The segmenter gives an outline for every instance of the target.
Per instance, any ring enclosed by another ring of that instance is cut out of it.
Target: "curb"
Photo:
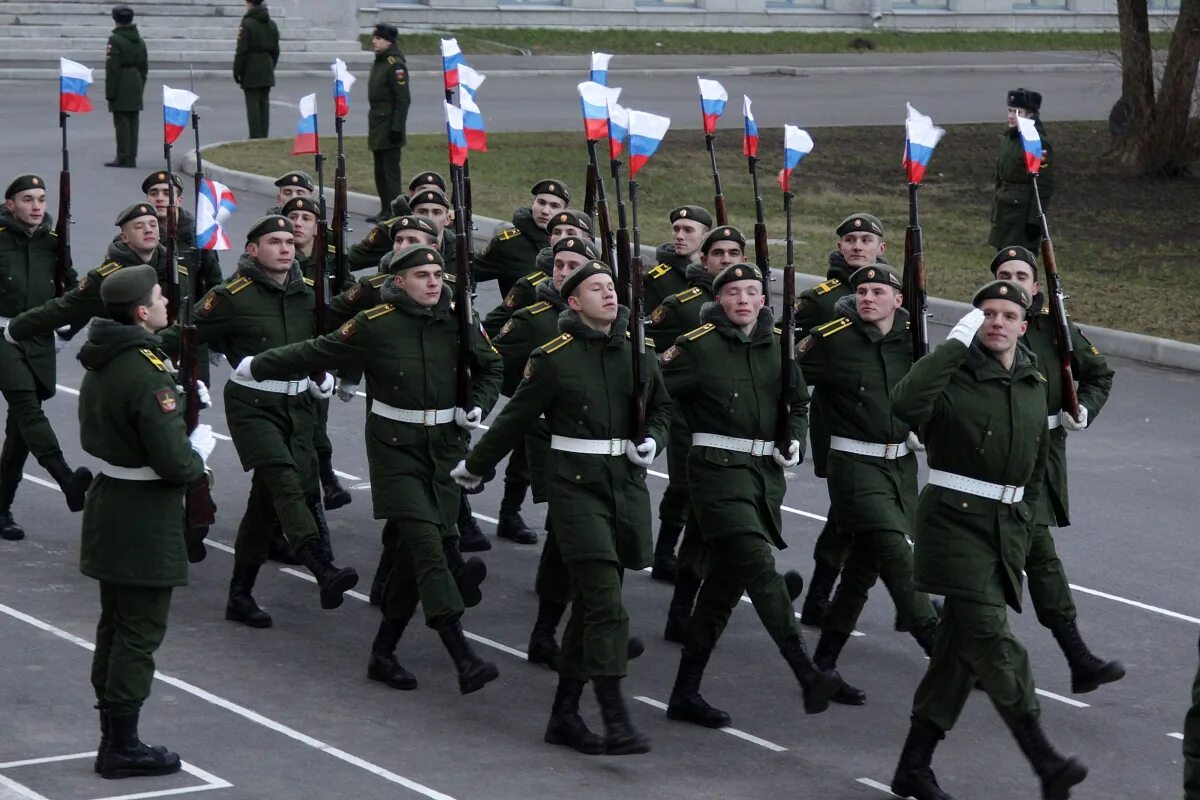
[[[1105,355],[1126,358],[1159,366],[1200,373],[1200,345],[1085,324],[1079,324],[1084,333]],[[206,174],[235,190],[249,191],[270,196],[275,193],[273,178],[230,169],[205,161]],[[940,298],[929,297],[930,323],[952,327],[972,306],[967,303]],[[347,206],[351,213],[366,216],[377,211],[378,200],[375,196],[349,191]],[[487,243],[495,227],[505,221],[476,214],[473,219],[479,224],[472,237],[477,247]],[[823,276],[797,273],[797,292],[802,291],[824,280]],[[187,175],[195,174],[195,149],[186,152],[181,168]],[[642,246],[642,256],[653,264],[654,247]],[[219,142],[206,145],[201,149],[209,149],[233,142]],[[782,296],[782,287],[772,286],[772,295]]]

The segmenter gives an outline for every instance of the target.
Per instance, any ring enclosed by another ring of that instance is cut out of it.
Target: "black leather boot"
[[[803,592],[804,586],[804,580],[801,574],[794,570],[789,570],[783,574],[786,589],[790,599],[793,603],[798,599]]]
[[[1086,780],[1088,769],[1075,757],[1064,757],[1056,752],[1045,737],[1036,714],[1026,714],[1010,726],[1017,743],[1041,781],[1043,800],[1067,800],[1070,795],[1070,788]]]
[[[319,464],[320,480],[323,491],[323,503],[325,510],[334,510],[352,503],[352,494],[341,485],[332,465],[332,453],[319,455]]]
[[[467,498],[464,492],[460,498],[459,510],[457,520],[457,526],[459,534],[459,549],[463,552],[478,552],[490,550],[492,546],[474,518]]]
[[[507,539],[519,544],[535,544],[539,541],[537,534],[527,526],[520,513],[521,506],[525,498],[529,483],[522,481],[506,479],[504,483],[504,492],[498,515],[499,520],[496,534],[498,538]]]
[[[140,741],[138,734],[138,711],[120,713],[109,711],[109,740],[101,765],[101,777],[108,779],[116,779],[130,777],[165,775],[177,772],[181,767],[181,761],[177,754],[158,747],[150,747]]]
[[[442,538],[443,552],[452,575],[458,588],[465,607],[469,608],[477,606],[482,601],[481,585],[487,575],[487,568],[482,559],[475,557],[464,560],[461,554],[458,540],[451,537]]]
[[[820,627],[825,610],[829,604],[831,595],[839,573],[838,569],[819,559],[815,559],[813,577],[809,584],[809,588],[802,607],[800,621],[804,626]]]
[[[955,800],[940,788],[931,767],[932,756],[938,742],[944,738],[944,733],[938,726],[914,716],[895,772],[890,786],[891,792],[900,797],[911,797],[917,800]]]
[[[925,655],[931,657],[936,636],[937,622],[932,622],[916,628],[910,632],[911,636],[915,639]]]
[[[308,499],[307,504],[315,522],[319,539],[324,552],[328,560],[332,561],[334,557],[331,541],[331,533],[319,499],[314,497]]]
[[[417,680],[413,674],[398,663],[394,652],[408,622],[393,622],[383,618],[373,642],[367,672],[368,679],[384,683],[393,689],[404,690],[413,690],[417,688]]]
[[[727,712],[713,707],[703,699],[699,691],[703,674],[709,659],[710,653],[691,653],[685,648],[682,654],[674,686],[671,693],[666,714],[672,720],[688,721],[708,728],[722,728],[731,724],[731,717]]]
[[[1093,691],[1101,685],[1119,680],[1125,676],[1125,669],[1119,661],[1104,661],[1093,654],[1082,639],[1076,623],[1072,621],[1052,626],[1051,631],[1068,661],[1071,673],[1072,693],[1085,693]]]
[[[662,522],[660,526],[654,549],[654,557],[651,575],[653,579],[669,582],[674,582],[677,571],[677,559],[675,553],[675,548],[682,533],[683,526]]]
[[[681,644],[686,643],[693,606],[701,585],[701,580],[689,569],[677,569],[674,589],[668,610],[666,625],[664,631],[664,639]]]
[[[108,747],[110,734],[109,717],[109,713],[107,707],[100,700],[95,707],[98,711],[100,724],[101,736],[94,762],[94,772],[98,774],[102,772],[104,756]]]
[[[85,502],[86,492],[93,478],[91,471],[85,468],[79,468],[71,471],[60,452],[40,461],[42,465],[61,488],[70,511],[77,512],[82,510]]]
[[[229,589],[225,618],[230,621],[241,622],[253,628],[267,628],[272,626],[272,617],[260,608],[252,596],[252,592],[260,566],[251,564],[240,564],[235,562]]]
[[[817,669],[806,653],[802,637],[798,633],[786,640],[780,650],[801,686],[803,695],[805,712],[809,714],[823,713],[827,709],[831,699],[843,684],[841,677],[833,670],[822,672]]]
[[[280,523],[272,514],[268,527],[269,531],[268,548],[268,559],[290,565],[296,565],[301,564],[283,533]]]
[[[620,678],[612,676],[601,676],[593,679],[595,694],[600,707],[605,728],[604,745],[604,752],[609,755],[620,755],[648,753],[651,749],[649,739],[636,730],[629,719],[620,687]]]
[[[850,637],[846,634],[823,630],[813,655],[813,663],[821,671],[832,671],[836,669],[837,660],[841,650]],[[837,692],[830,698],[832,702],[849,705],[864,705],[867,698],[865,692],[847,683],[843,680]]]
[[[385,547],[381,552],[380,558],[372,582],[369,597],[369,604],[376,607],[381,606],[386,581],[392,569],[395,559],[395,550]]]
[[[435,627],[458,672],[460,692],[465,695],[478,690],[498,677],[498,670],[494,663],[484,661],[475,654],[463,633],[460,621],[457,619],[443,618],[436,623]]]
[[[579,714],[579,704],[584,686],[584,682],[560,674],[551,715],[544,737],[544,741],[551,744],[570,747],[581,753],[592,755],[604,753],[605,749],[605,742],[604,738],[590,731]]]
[[[566,610],[567,605],[543,598],[539,599],[538,614],[530,636],[527,650],[529,663],[542,664],[551,669],[557,671],[559,667],[561,654],[556,638],[558,626]]]
[[[25,536],[25,532],[16,522],[11,512],[11,507],[20,481],[5,481],[0,483],[0,539],[12,541],[22,540]]]
[[[326,610],[336,609],[341,606],[344,600],[344,593],[354,588],[358,581],[358,575],[355,569],[351,567],[338,568],[330,560],[321,541],[318,537],[306,540],[298,549],[297,554],[316,579],[319,586],[321,607]]]

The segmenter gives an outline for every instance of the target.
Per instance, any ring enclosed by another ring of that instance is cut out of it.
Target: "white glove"
[[[474,406],[469,411],[465,411],[461,408],[455,408],[455,423],[465,430],[478,430],[481,426],[482,416],[482,411],[480,407]]]
[[[70,326],[65,325],[55,330],[54,342],[56,354],[66,348],[70,340],[65,336],[70,330]]]
[[[983,324],[985,317],[982,309],[974,308],[964,316],[963,316],[950,332],[947,338],[956,340],[969,347],[974,339],[976,334]]]
[[[209,390],[202,380],[197,380],[196,383],[201,409],[207,409],[212,407],[211,398]],[[182,395],[186,391],[182,385],[177,384],[176,389]]]
[[[478,488],[482,481],[482,477],[472,474],[466,469],[465,460],[460,460],[456,466],[451,470],[450,475],[455,482],[457,484],[464,489],[471,490]]]
[[[347,403],[353,400],[356,395],[356,391],[359,384],[356,382],[351,382],[339,377],[336,382],[335,393],[340,400]]]
[[[215,448],[216,444],[216,440],[211,426],[206,424],[200,424],[189,435],[189,440],[194,451],[199,454],[206,465],[210,456]]]
[[[1068,431],[1079,431],[1085,429],[1088,425],[1089,417],[1088,410],[1085,406],[1079,405],[1079,412],[1080,416],[1077,421],[1068,411],[1064,410],[1060,411],[1059,415],[1061,426]]]
[[[3,333],[3,336],[6,342],[13,345],[17,345],[19,343],[13,339],[10,333],[10,326],[5,326]]]
[[[221,353],[210,349],[208,357],[209,362],[212,367],[220,367],[225,360],[225,356]]]
[[[252,356],[244,356],[234,370],[235,377],[251,381],[255,380],[251,370]]]
[[[791,468],[797,466],[800,461],[800,444],[798,440],[790,440],[786,455],[781,452],[778,447],[772,452],[772,459],[782,468]]]
[[[915,432],[909,432],[906,440],[909,450],[913,452],[925,452],[926,448],[918,436]]]
[[[640,444],[635,444],[631,441],[626,444],[625,451],[625,455],[634,465],[645,468],[649,467],[655,459],[657,447],[653,439],[647,436]]]
[[[332,397],[334,386],[334,376],[330,373],[326,372],[319,383],[314,380],[310,380],[308,391],[311,396],[317,399],[328,399]]]

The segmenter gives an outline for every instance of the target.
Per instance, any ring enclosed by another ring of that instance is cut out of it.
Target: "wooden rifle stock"
[[[754,231],[755,253],[755,261],[762,274],[763,282],[763,292],[767,302],[767,307],[771,307],[770,280],[769,247],[765,222],[765,212],[759,188],[757,169],[757,157],[747,156],[748,170],[751,177],[755,206],[755,221]]]
[[[631,179],[629,183],[629,195],[632,218],[632,254],[629,271],[630,287],[629,319],[632,349],[631,355],[632,369],[631,416],[631,441],[637,447],[646,437],[645,411],[645,391],[647,383],[643,362],[646,350],[644,320],[643,275],[643,260],[641,255],[637,208],[637,183]]]
[[[911,339],[914,362],[930,352],[928,326],[928,299],[926,287],[926,273],[923,252],[923,239],[920,225],[917,195],[919,184],[909,183],[909,224],[905,232],[904,266],[902,280],[905,307],[909,314],[911,329]]]
[[[615,243],[605,186],[599,175],[596,150],[596,142],[588,139],[589,163],[588,177],[591,187],[589,191],[594,192],[592,212],[584,211],[591,217],[599,232],[602,251],[602,260],[609,264],[610,268],[616,270],[617,266],[614,261],[616,243]],[[618,275],[618,281],[624,280]]]
[[[615,264],[609,265],[616,268],[618,296],[618,302],[628,307],[632,305],[631,251],[625,204],[622,198],[620,176],[620,167],[622,162],[618,159],[610,159],[610,171],[612,176],[618,215],[618,225],[615,238]]]
[[[70,271],[73,266],[73,259],[70,238],[71,179],[69,165],[69,152],[67,148],[66,127],[67,114],[60,111],[60,125],[62,129],[62,167],[60,175],[58,219],[56,225],[57,247],[57,255],[53,278],[56,298],[66,293]]]
[[[1066,297],[1056,260],[1047,220],[1038,191],[1037,174],[1032,174],[1031,179],[1036,206],[1043,235],[1041,246],[1042,266],[1046,283],[1045,299],[1048,304],[1059,356],[1062,387],[1062,407],[1074,418],[1079,418],[1079,400],[1073,372],[1073,344],[1069,320],[1065,306]]]
[[[458,349],[456,359],[456,405],[466,413],[474,407],[474,398],[471,362],[475,336],[471,290],[472,276],[467,241],[469,234],[463,202],[465,193],[462,167],[451,166],[451,178],[454,183],[458,200],[455,211],[456,241],[456,272],[453,290],[458,337]]]
[[[791,418],[792,400],[797,384],[797,369],[795,361],[795,308],[796,302],[795,281],[794,244],[792,225],[792,192],[784,191],[786,255],[783,292],[781,306],[780,327],[782,332],[780,342],[780,379],[775,436],[776,449],[782,454],[789,453],[792,437]]]

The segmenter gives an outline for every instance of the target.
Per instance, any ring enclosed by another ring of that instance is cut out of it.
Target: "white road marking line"
[[[3,763],[0,763],[0,770],[19,767],[52,763],[70,760],[74,760],[86,758],[96,755],[96,751],[84,752],[55,756],[27,759]]]
[[[216,439],[221,440],[228,441],[232,441],[232,437],[215,431],[214,430],[213,434]]]
[[[1072,590],[1114,601],[1159,614],[1195,624],[1200,624],[1200,618],[1190,616],[1159,607],[1092,589],[1073,584],[1069,584]]]
[[[411,790],[434,800],[455,800],[451,796],[395,773],[269,718],[247,707],[235,703],[181,679],[156,671],[155,678],[208,703],[231,712],[247,720],[311,748],[327,754],[345,763],[371,773],[389,782]],[[94,644],[54,625],[0,603],[0,612],[90,651],[94,651]],[[39,795],[25,794],[31,800],[46,800]]]
[[[0,787],[5,787],[16,795],[29,800],[50,800],[50,799],[26,787],[22,784],[0,775]]]
[[[112,796],[107,796],[98,800],[140,800],[199,792],[217,789],[232,788],[233,784],[185,761],[181,761],[181,770],[202,781],[203,785],[195,785]],[[10,768],[61,762],[72,760],[92,759],[96,754],[95,750],[80,753],[29,759],[0,764],[0,770]]]
[[[1077,700],[1040,689],[1035,689],[1036,694],[1078,708],[1089,708],[1089,704]]]
[[[717,729],[721,732],[744,740],[775,752],[786,752],[787,748],[732,727]],[[663,711],[667,710],[667,704],[661,702],[645,696],[635,696],[633,699]]]
[[[1183,734],[1179,732],[1173,732],[1166,735],[1170,737],[1179,740],[1183,740]]]
[[[203,541],[206,545],[231,554],[236,553],[235,548],[227,544],[213,540],[211,538],[207,538]]]
[[[897,797],[891,791],[889,786],[869,778],[862,777],[857,779],[858,783],[880,790],[893,797]]]
[[[23,473],[23,477],[24,479],[36,484],[61,493],[61,488],[55,483],[36,476]]]
[[[827,517],[797,509],[785,505],[781,506],[781,510],[786,512],[805,517],[822,522],[827,522]]]
[[[76,389],[60,384],[56,384],[56,389],[65,393],[75,396],[79,396],[80,392]]]
[[[333,471],[335,475],[342,478],[347,480],[358,481],[363,480],[358,476],[357,476],[335,469]]]

